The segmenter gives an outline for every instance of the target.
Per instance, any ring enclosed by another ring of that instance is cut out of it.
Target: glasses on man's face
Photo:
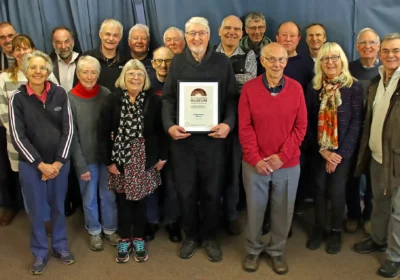
[[[329,59],[330,60],[335,63],[336,62],[338,62],[340,58],[341,57],[336,55],[334,56],[320,58],[322,59],[320,61],[325,64],[328,64],[329,63]]]
[[[193,31],[188,31],[190,32],[186,32],[186,36],[187,35],[192,38],[193,38],[197,35],[195,34],[198,34],[200,38],[206,37],[205,36],[209,33],[206,31],[197,31],[199,32]]]
[[[170,65],[172,61],[172,59],[153,59],[153,60],[157,66],[161,66],[164,62],[166,65]]]
[[[27,67],[29,68],[28,69],[32,71],[34,71],[47,72],[47,67],[45,66],[41,66],[31,65]]]
[[[382,49],[380,52],[381,54],[386,56],[390,54],[391,53],[393,53],[393,55],[399,55],[400,53],[400,49],[398,48],[394,48],[396,49]]]
[[[375,46],[379,44],[379,42],[377,41],[359,41],[358,44],[362,46],[368,46],[366,45]]]
[[[264,32],[266,30],[266,26],[247,26],[248,29],[252,32],[256,32],[257,29],[262,32]]]
[[[271,56],[272,57],[269,57],[261,56],[265,59],[270,63],[276,63],[278,61],[280,64],[284,64],[287,60],[287,58],[285,57],[279,57],[279,58]]]
[[[7,39],[7,38],[11,40],[15,37],[16,34],[15,33],[11,33],[7,35],[4,35],[0,36],[0,41],[3,41]]]
[[[127,76],[130,78],[144,78],[145,76],[146,75],[142,72],[127,72],[126,75]]]

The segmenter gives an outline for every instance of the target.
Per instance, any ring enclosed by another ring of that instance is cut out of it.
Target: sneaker
[[[133,243],[134,257],[135,261],[138,262],[145,262],[147,259],[148,261],[148,254],[146,249],[145,242],[143,239],[134,239]]]
[[[359,221],[357,220],[352,219],[348,219],[346,222],[345,227],[346,232],[349,233],[353,233],[357,232],[359,225]]]
[[[248,254],[242,262],[243,269],[248,272],[254,272],[258,269],[260,260],[259,255],[252,254]]]
[[[285,260],[283,256],[281,255],[282,256],[277,256],[271,257],[272,263],[272,265],[274,272],[280,275],[285,274],[289,271],[288,265]]]
[[[222,252],[218,243],[216,240],[207,240],[203,242],[202,245],[206,250],[208,259],[212,262],[218,262],[222,260]]]
[[[92,251],[101,251],[105,248],[104,247],[102,238],[100,234],[94,235],[89,234],[89,246]]]
[[[377,251],[383,252],[386,251],[387,247],[387,244],[381,245],[377,244],[372,238],[369,238],[365,240],[354,244],[354,251],[358,253],[365,254],[371,253]]]
[[[341,250],[342,243],[341,232],[339,231],[331,231],[328,236],[326,243],[326,253],[331,254],[336,254],[340,252]]]
[[[63,250],[59,252],[53,251],[53,255],[54,257],[59,259],[62,263],[66,265],[70,265],[74,263],[75,263],[75,259],[73,255],[67,250]]]
[[[364,233],[369,236],[370,235],[372,230],[371,227],[371,221],[367,220],[365,222],[364,220],[363,227]]]
[[[196,241],[192,239],[187,239],[183,241],[183,242],[180,249],[180,258],[183,259],[187,259],[191,258],[194,254],[198,245],[197,241]]]
[[[132,251],[132,244],[130,240],[131,239],[121,239],[117,247],[118,251],[116,257],[116,262],[119,263],[125,263],[129,260],[129,256]]]
[[[46,263],[44,259],[40,257],[36,257],[33,263],[30,271],[32,275],[39,275],[43,273],[44,272]]]
[[[382,276],[386,278],[392,278],[396,276],[400,273],[400,262],[396,262],[388,260],[385,260],[384,264],[380,267],[377,273]]]
[[[105,240],[106,238],[109,242],[111,246],[115,247],[120,243],[118,242],[122,239],[121,238],[117,233],[114,233],[110,234],[104,234]]]

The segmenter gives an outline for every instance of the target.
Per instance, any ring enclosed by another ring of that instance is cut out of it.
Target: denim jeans
[[[106,166],[102,164],[89,164],[88,167],[91,179],[90,181],[84,181],[79,178],[85,221],[86,228],[87,228],[90,235],[97,235],[101,233],[102,229],[105,234],[113,234],[117,229],[118,222],[117,213],[116,197],[114,191],[111,190],[107,190],[108,180],[108,170]],[[99,209],[101,212],[101,223],[99,219]],[[100,200],[100,208],[98,205],[98,193]]]

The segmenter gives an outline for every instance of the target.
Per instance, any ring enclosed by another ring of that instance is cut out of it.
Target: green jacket
[[[383,156],[383,173],[380,177],[380,187],[384,195],[391,193],[393,188],[400,186],[400,113],[400,81],[390,101],[389,108],[385,120],[382,134]],[[368,88],[368,96],[366,105],[363,130],[360,145],[356,171],[356,176],[360,176],[368,170],[370,161],[372,157],[370,148],[369,147],[369,142],[373,110],[373,105],[381,77],[378,76],[372,79],[370,86]]]
[[[250,46],[250,40],[248,36],[246,36],[242,38],[240,42],[240,46],[246,53],[253,49]],[[260,50],[263,46],[267,45],[273,41],[269,38],[265,36],[264,36],[263,40],[261,41]]]

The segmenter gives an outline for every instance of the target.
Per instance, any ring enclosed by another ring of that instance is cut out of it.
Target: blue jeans
[[[111,190],[107,190],[108,180],[108,170],[106,166],[102,164],[89,164],[88,167],[91,179],[90,181],[84,181],[79,178],[85,221],[86,228],[87,228],[90,235],[99,235],[102,231],[106,234],[112,234],[117,231],[118,224],[116,198],[115,193]],[[98,194],[100,198],[101,224],[99,218]],[[77,176],[83,175],[81,173]]]

